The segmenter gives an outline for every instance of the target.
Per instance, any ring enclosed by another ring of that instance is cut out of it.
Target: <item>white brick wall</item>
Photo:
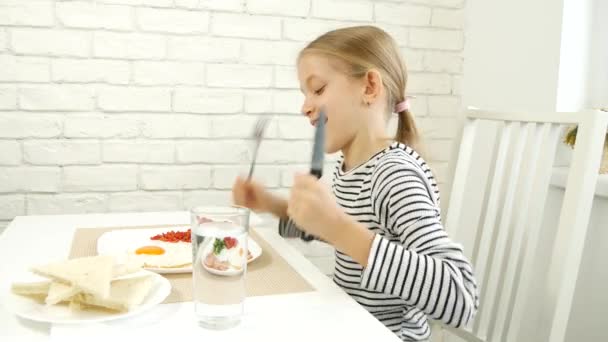
[[[232,189],[233,183],[237,176],[241,176],[245,177],[249,173],[249,168],[244,166],[238,166],[230,165],[226,166],[218,165],[213,168],[213,189],[223,189],[228,190]],[[254,172],[260,176],[256,179],[269,188],[276,188],[280,187],[281,177],[281,168],[271,165],[260,165],[255,168]]]
[[[25,110],[62,111],[86,111],[94,109],[95,101],[95,93],[93,88],[87,85],[80,85],[50,84],[52,85],[32,86],[24,86],[20,88],[18,100],[20,108]]]
[[[280,18],[261,16],[257,16],[246,14],[215,13],[212,17],[211,24],[213,34],[218,36],[248,38],[271,39],[280,39],[281,35],[281,22]]]
[[[223,62],[237,62],[240,56],[240,41],[237,39],[226,38],[194,37],[173,36],[168,38],[168,58],[173,59],[190,61]]]
[[[0,29],[0,51],[6,51],[8,47],[8,36],[6,30],[2,29],[1,31]]]
[[[0,22],[3,25],[18,25],[31,26],[52,26],[54,22],[53,15],[53,3],[49,1],[37,1],[7,0],[3,0],[0,4]]]
[[[177,142],[177,163],[220,163],[241,164],[246,163],[249,158],[249,146],[241,140],[204,140],[200,141]]]
[[[423,68],[428,71],[437,72],[454,73],[458,73],[462,72],[463,63],[463,59],[460,53],[449,52],[439,51],[429,51],[424,54]]]
[[[15,216],[21,215],[25,214],[25,196],[21,194],[17,195],[0,195],[0,220],[4,220],[11,219]]]
[[[41,215],[52,214],[73,214],[86,213],[103,212],[107,210],[107,195],[98,193],[72,194],[61,193],[63,194],[28,194],[26,200],[28,212],[36,213]]]
[[[15,109],[17,105],[17,89],[11,86],[7,87],[2,86],[1,88],[0,86],[0,109]]]
[[[419,28],[414,28],[410,30],[410,46],[414,48],[423,48],[443,50],[454,50],[459,51],[463,49],[464,40],[462,30],[447,30],[441,29]]]
[[[210,136],[210,119],[204,116],[181,115],[177,117],[174,115],[158,115],[156,116],[142,116],[143,125],[142,132],[142,136],[146,138],[205,138]]]
[[[132,63],[133,67],[133,82],[137,84],[146,85],[203,85],[205,79],[204,75],[205,65],[202,63],[196,63],[192,62],[188,63],[178,62],[154,61],[141,61]]]
[[[224,0],[220,1],[214,0],[174,0],[176,6],[179,7],[195,9],[212,10],[227,11],[231,11],[242,12],[244,9],[244,0]],[[171,0],[165,0],[163,1],[171,3]],[[164,0],[156,0],[160,2]]]
[[[140,211],[157,211],[178,210],[182,210],[182,195],[178,192],[158,192],[138,192],[116,193],[111,194],[108,201],[108,210],[113,212]]]
[[[0,141],[0,165],[17,165],[21,163],[21,150],[20,145],[17,141]]]
[[[368,1],[336,0],[312,0],[312,16],[318,18],[358,21],[371,21],[373,17],[373,3]]]
[[[212,137],[223,138],[242,138],[250,136],[257,120],[256,116],[248,115],[220,115],[212,117],[211,135]],[[267,126],[264,134],[265,138],[277,138],[277,126],[279,118],[275,117]]]
[[[110,112],[133,111],[147,111],[166,112],[170,111],[171,103],[171,90],[167,88],[119,87],[112,87],[108,86],[100,89],[98,95],[98,105],[101,110]]]
[[[59,58],[51,61],[51,77],[54,82],[85,83],[92,83],[94,82],[116,84],[129,84],[130,72],[129,63],[125,61],[109,60],[104,60],[98,59],[94,60],[90,60],[67,58]]]
[[[63,165],[86,164],[101,164],[101,149],[98,141],[56,140],[28,140],[23,143],[23,158],[24,162],[34,165]]]
[[[155,141],[151,140],[143,141],[130,141],[118,140],[116,141],[110,140],[104,142],[102,148],[102,158],[104,163],[134,163],[157,164],[170,164],[175,162],[175,146],[174,142],[168,141]]]
[[[451,77],[445,74],[429,73],[411,73],[408,77],[408,87],[411,92],[415,93],[438,94],[449,94],[451,90]]]
[[[211,181],[211,169],[207,166],[182,166],[178,167],[172,166],[143,166],[140,172],[140,187],[144,190],[172,190],[209,188]]]
[[[258,159],[261,163],[278,164],[301,163],[310,162],[312,149],[312,143],[309,141],[298,141],[276,140],[268,140],[264,142],[264,148],[258,152]]]
[[[454,117],[457,113],[460,107],[460,97],[456,96],[431,96],[428,103],[429,109],[433,114],[433,116],[443,116]]]
[[[438,162],[448,162],[450,161],[453,145],[453,140],[447,139],[434,139],[432,140],[428,140],[425,142],[426,146],[425,146],[428,153],[433,161]]]
[[[174,91],[173,109],[177,112],[192,113],[210,113],[208,114],[238,113],[242,111],[243,107],[243,97],[240,92],[225,90],[213,90],[197,88],[179,88]]]
[[[293,0],[285,0],[281,1],[269,0],[252,0],[247,2],[247,6],[249,13],[256,14],[263,14],[287,16],[307,17],[311,5],[309,1]]]
[[[12,48],[16,53],[36,55],[71,56],[84,57],[90,55],[91,32],[60,29],[21,28],[20,28],[8,29],[11,37]]]
[[[230,190],[201,190],[197,191],[183,191],[183,206],[188,209],[196,206],[213,204],[216,203],[230,203],[232,196]]]
[[[284,65],[293,65],[299,52],[304,46],[305,44],[297,42],[267,41],[246,41],[242,43],[242,61],[249,64],[261,64]],[[272,54],[268,52],[272,50]]]
[[[136,15],[138,27],[143,31],[169,33],[189,33],[193,34],[200,33],[207,33],[209,24],[209,13],[205,12],[169,9],[143,8],[137,8]]]
[[[273,98],[272,94],[268,91],[247,91],[245,94],[245,113],[265,113],[272,112],[273,108]]]
[[[161,35],[151,34],[129,33],[123,33],[104,31],[96,31],[93,36],[93,56],[98,58],[101,57],[124,59],[128,60],[139,59],[160,59],[166,57],[167,38]]]
[[[275,69],[275,78],[274,87],[282,89],[299,89],[299,81],[298,81],[296,68],[292,66],[276,66]]]
[[[342,26],[348,26],[348,22],[333,21],[312,19],[300,19],[292,18],[292,19],[283,19],[283,39],[307,42],[311,40],[311,37],[315,37],[327,31],[338,28]]]
[[[234,88],[238,87],[247,88],[267,88],[271,86],[272,82],[272,72],[273,68],[269,66],[257,66],[230,64],[209,64],[207,67],[207,85],[211,87],[223,87]]]
[[[0,135],[3,139],[36,138],[48,138],[59,137],[62,133],[63,117],[58,115],[41,115],[31,114],[23,115],[23,113],[11,112],[7,112],[0,115]]]
[[[0,5],[0,191],[0,230],[16,215],[181,209],[204,203],[224,203],[230,201],[230,189],[235,176],[247,173],[251,146],[248,139],[258,114],[273,117],[260,151],[256,175],[264,184],[280,193],[287,193],[295,170],[306,171],[310,157],[312,129],[299,113],[303,99],[296,76],[295,57],[306,43],[329,29],[371,23],[391,32],[403,50],[409,71],[408,94],[413,95],[412,108],[425,135],[426,150],[442,187],[449,189],[448,164],[456,128],[454,119],[460,108],[464,14],[464,0],[96,0],[1,0]],[[324,255],[309,254],[321,267],[332,268]]]
[[[60,191],[60,181],[61,169],[58,167],[40,167],[24,166],[16,167],[4,167],[0,168],[0,193],[16,193],[39,192],[48,192],[52,193]]]
[[[63,134],[65,138],[136,138],[140,133],[140,122],[135,118],[124,116],[89,115],[84,116],[70,116],[65,119]]]
[[[55,10],[57,19],[64,27],[77,28],[91,28],[121,30],[131,30],[133,27],[133,22],[131,16],[131,10],[128,6],[106,5],[89,2],[73,1],[75,2],[57,2]]]
[[[414,49],[408,48],[402,48],[401,50],[405,60],[407,68],[409,73],[414,72],[418,72],[426,70],[423,68],[424,63],[424,54],[423,50]],[[408,32],[408,43],[409,41],[409,30]]]
[[[115,166],[106,165],[102,166],[68,166],[63,168],[62,181],[62,190],[66,192],[112,191],[121,191],[136,190],[138,187],[137,181],[138,171],[138,166],[125,166],[121,165]]]
[[[406,23],[411,26],[428,26],[431,21],[431,8],[424,6],[413,6],[408,4],[394,3],[376,3],[374,8],[377,21],[387,23],[399,25]]]
[[[3,65],[0,69],[0,81],[7,82],[49,82],[50,80],[49,60],[45,58],[35,57],[27,57],[8,55],[0,55],[0,65]]]
[[[426,139],[452,139],[456,137],[457,132],[454,128],[459,124],[456,118],[446,117],[427,117],[425,118],[417,118],[418,127],[421,131],[422,136]]]
[[[304,98],[303,94],[298,90],[281,90],[273,93],[273,112],[276,113],[285,114],[289,113],[294,114],[300,114],[302,105]]]
[[[450,28],[464,28],[464,10],[460,9],[456,10],[448,9],[437,8],[433,10],[432,18],[431,22],[432,26]]]

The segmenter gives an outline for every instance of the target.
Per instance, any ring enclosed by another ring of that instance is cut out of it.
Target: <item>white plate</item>
[[[155,273],[143,270],[127,277],[135,276],[152,275],[154,278],[154,283],[150,292],[144,300],[142,304],[130,311],[122,313],[111,313],[103,311],[90,310],[82,311],[73,311],[69,309],[67,305],[47,305],[27,297],[14,294],[11,292],[4,296],[3,301],[7,310],[20,317],[34,321],[58,324],[75,324],[99,322],[121,319],[133,316],[142,313],[163,302],[170,293],[171,289],[171,284],[167,279]]]
[[[100,255],[112,255],[117,257],[117,262],[121,263],[121,259],[125,256],[127,252],[138,246],[143,246],[149,243],[152,236],[173,230],[183,231],[189,229],[189,226],[143,229],[123,229],[106,232],[99,237],[97,243],[97,253]],[[159,268],[145,267],[146,270],[162,274],[185,273],[192,273],[192,264],[186,266],[177,268]],[[253,257],[247,261],[251,262],[259,257],[262,253],[262,249],[253,239],[249,238],[248,245]]]
[[[121,263],[128,252],[139,246],[149,245],[151,241],[150,237],[173,230],[174,231],[184,231],[191,228],[187,226],[178,226],[162,228],[140,229],[123,229],[106,232],[99,237],[97,241],[97,253],[100,255],[112,255],[117,257],[117,262]],[[161,268],[145,267],[145,269],[154,272],[163,274],[180,273],[187,273],[192,272],[192,266],[190,264],[183,267],[175,268]]]
[[[209,243],[205,248],[203,252],[203,259],[199,261],[205,269],[211,273],[218,275],[229,276],[237,275],[243,272],[239,270],[233,268],[223,271],[208,267],[203,261],[205,256],[212,252],[213,244]],[[261,247],[250,237],[248,237],[248,248],[253,258],[248,259],[247,263],[251,262],[258,258],[262,253]]]

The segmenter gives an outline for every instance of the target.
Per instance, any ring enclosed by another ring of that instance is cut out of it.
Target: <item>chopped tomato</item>
[[[150,238],[152,240],[158,240],[168,242],[191,242],[191,229],[186,230],[188,231],[171,231],[164,233],[156,235]]]
[[[238,242],[236,238],[230,237],[225,237],[224,239],[224,243],[227,249],[229,249],[237,245]]]

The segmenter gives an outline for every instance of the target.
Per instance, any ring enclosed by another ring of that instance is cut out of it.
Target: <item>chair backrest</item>
[[[472,109],[465,113],[465,119],[445,226],[451,236],[465,245],[465,251],[473,264],[480,288],[480,308],[474,321],[468,329],[457,332],[459,336],[471,341],[526,341],[531,339],[520,334],[524,321],[529,319],[530,303],[542,306],[539,316],[544,316],[544,341],[564,341],[588,224],[608,122],[608,113],[597,111],[570,113],[551,112],[543,113],[503,113]],[[566,128],[579,125],[558,224],[551,233],[553,237],[547,238],[541,224],[558,144],[562,142]],[[550,249],[548,260],[538,260],[538,249]],[[535,286],[542,286],[542,291],[532,292]],[[541,271],[542,285],[536,284]]]

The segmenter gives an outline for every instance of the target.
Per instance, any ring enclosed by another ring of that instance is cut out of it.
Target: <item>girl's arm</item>
[[[335,241],[336,247],[348,254],[364,266],[360,287],[371,290],[403,298],[408,305],[416,306],[431,317],[442,321],[448,325],[458,327],[466,326],[473,318],[478,306],[478,290],[471,265],[463,254],[462,247],[449,239],[442,225],[439,212],[433,203],[421,175],[402,163],[387,163],[377,167],[372,183],[372,198],[374,198],[374,209],[381,223],[387,227],[399,241],[378,235],[367,237],[356,222],[345,225],[347,232],[359,234],[359,238],[355,239],[351,234],[344,234]]]
[[[286,217],[287,218],[281,218],[279,222],[279,235],[285,238],[299,238],[305,241],[311,241],[319,238],[312,235],[308,234],[299,228],[297,226],[290,218]]]

